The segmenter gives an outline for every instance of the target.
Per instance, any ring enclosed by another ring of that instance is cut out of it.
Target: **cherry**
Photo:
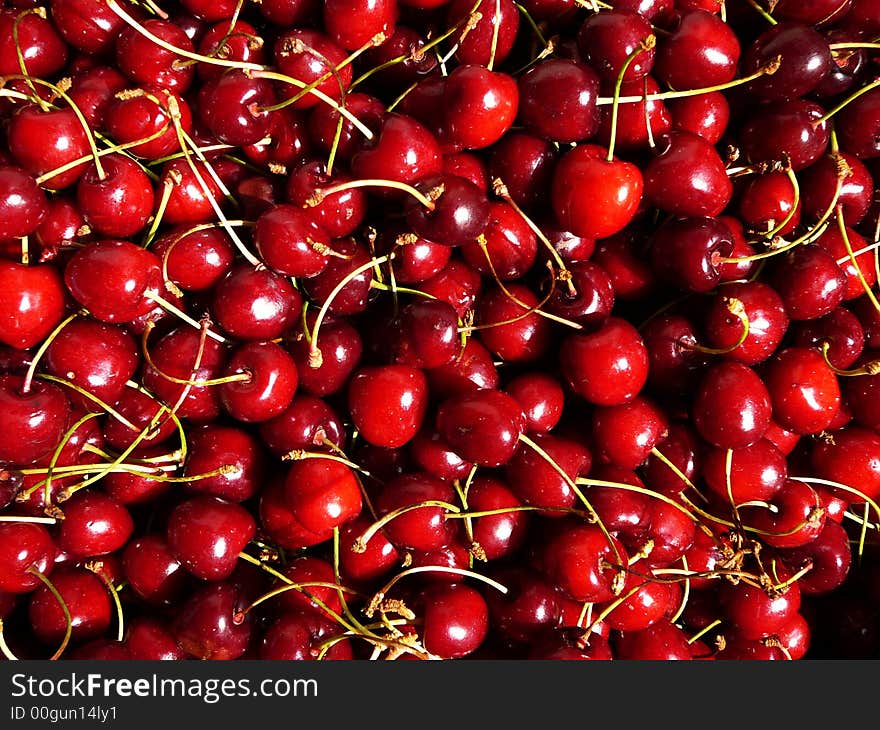
[[[559,380],[538,371],[518,375],[508,382],[504,390],[520,404],[526,419],[526,430],[533,433],[547,433],[557,425],[561,417],[564,404],[564,392]]]
[[[596,329],[606,321],[611,312],[614,302],[613,284],[609,276],[602,267],[592,262],[586,261],[572,263],[569,269],[571,284],[576,292],[572,295],[567,286],[558,284],[546,306],[547,311],[577,323],[587,329]]]
[[[63,316],[65,307],[65,296],[63,283],[56,269],[47,265],[28,266],[5,260],[0,260],[0,342],[19,349],[29,349],[43,340],[56,326]]]
[[[552,510],[565,510],[573,506],[577,497],[572,485],[579,476],[589,471],[592,461],[591,453],[583,446],[575,441],[549,434],[536,436],[534,442],[548,456],[550,461],[528,444],[521,443],[505,468],[505,477],[512,492],[527,505],[547,508],[546,516],[561,516],[565,513]]]
[[[516,81],[507,74],[492,71],[480,65],[463,65],[458,67],[446,78],[443,95],[445,110],[441,137],[446,146],[455,150],[468,149],[482,149],[495,143],[510,129],[516,117],[519,104],[519,88]]]
[[[870,206],[873,183],[871,174],[862,162],[854,155],[841,151],[838,156],[826,155],[820,158],[805,171],[800,181],[800,189],[803,213],[810,218],[817,219],[826,211],[834,200],[838,182],[838,175],[843,174],[839,194],[836,202],[841,205],[845,223],[849,226],[855,226],[864,219]],[[847,166],[841,174],[840,170],[842,165]]]
[[[787,462],[783,453],[770,441],[763,439],[750,446],[733,449],[730,459],[730,490],[727,481],[727,450],[715,448],[705,451],[701,473],[708,486],[723,499],[732,500],[735,505],[752,501],[771,501],[781,488],[788,474]]]
[[[819,536],[827,520],[826,515],[816,491],[806,483],[795,479],[787,479],[771,503],[771,507],[745,507],[740,510],[743,521],[761,532],[762,541],[776,548],[795,548],[810,544]]]
[[[576,393],[591,403],[606,406],[621,405],[630,401],[637,395],[647,380],[648,368],[648,357],[644,342],[636,329],[625,320],[611,316],[602,327],[594,333],[572,335],[563,341],[560,351],[560,358],[563,374],[569,387]]]
[[[0,461],[22,465],[31,463],[50,453],[58,446],[69,424],[70,405],[63,391],[53,384],[33,381],[27,391],[23,390],[24,380],[20,375],[0,375],[0,431],[6,436],[0,444]]]
[[[194,65],[180,65],[174,62],[180,58],[173,52],[160,46],[133,27],[125,26],[116,38],[115,46],[117,67],[129,78],[136,83],[153,85],[177,93],[183,93],[187,91],[193,80],[195,69]],[[194,51],[193,43],[183,30],[173,22],[159,19],[149,19],[142,22],[142,27],[152,34],[174,47],[190,52]]]
[[[463,459],[450,448],[436,431],[424,427],[411,441],[409,447],[409,455],[415,464],[432,475],[445,481],[449,481],[466,478],[474,465]]]
[[[255,244],[264,262],[277,273],[287,276],[311,277],[321,273],[328,265],[329,236],[315,221],[307,211],[290,205],[278,205],[265,212],[258,218],[255,233]]]
[[[740,55],[740,44],[733,30],[715,14],[699,9],[678,11],[673,17],[670,36],[661,36],[657,49],[654,72],[658,80],[677,90],[696,89],[723,84],[734,79]]]
[[[739,215],[746,228],[758,234],[767,234],[772,231],[777,235],[784,236],[795,230],[800,221],[801,213],[800,201],[796,199],[793,185],[785,173],[773,171],[749,179],[741,188],[739,204]]]
[[[355,328],[344,319],[340,318],[330,321],[326,320],[320,330],[320,338],[322,357],[320,366],[316,367],[314,362],[310,357],[310,344],[304,336],[295,340],[289,347],[297,368],[300,388],[313,395],[324,396],[338,392],[345,386],[362,357],[363,347],[361,336]]]
[[[880,444],[880,437],[874,431],[858,426],[849,426],[836,432],[832,441],[818,440],[814,443],[810,456],[811,464],[821,478],[846,485],[872,498],[880,495],[880,461],[877,457],[876,449]],[[858,502],[858,497],[852,492],[832,487],[832,494],[837,495],[851,503]]]
[[[324,449],[326,442],[342,447],[345,439],[343,426],[334,410],[323,401],[310,395],[298,394],[284,412],[276,417],[260,423],[259,434],[262,441],[273,454],[280,456],[294,449]]]
[[[523,132],[509,131],[492,149],[488,163],[491,176],[499,179],[505,184],[512,199],[519,205],[527,209],[531,209],[542,203],[551,182],[553,165],[557,156],[556,148],[548,141],[537,136]],[[524,93],[521,89],[520,115],[524,115],[528,101]]]
[[[167,530],[167,540],[172,553],[189,572],[203,580],[222,581],[229,577],[235,568],[239,553],[255,535],[255,524],[253,518],[247,510],[235,503],[211,496],[198,496],[180,503],[169,516]]]
[[[713,146],[702,138],[689,132],[673,131],[659,137],[656,142],[655,155],[645,168],[644,177],[644,193],[647,200],[665,212],[683,216],[717,216],[727,205],[732,195],[732,185],[728,177],[722,160]]]
[[[484,294],[476,313],[476,320],[482,342],[492,352],[504,360],[513,362],[534,361],[542,357],[546,352],[550,343],[551,329],[548,321],[533,311],[540,303],[537,297],[531,290],[520,284],[512,284],[505,287],[506,291],[497,286]]]
[[[828,593],[843,584],[847,577],[851,568],[852,558],[848,535],[845,529],[835,522],[827,520],[816,539],[803,546],[784,551],[783,556],[787,565],[797,570],[809,563],[812,567],[798,582],[798,586],[803,593],[808,594]]]
[[[689,660],[694,658],[686,636],[682,630],[668,620],[660,620],[640,631],[626,632],[619,636],[615,644],[615,656],[620,659],[629,660]]]
[[[520,102],[519,109],[519,120],[534,134],[561,143],[576,142],[590,138],[598,129],[599,118],[596,103],[600,82],[599,76],[588,66],[563,59],[550,59],[535,65],[518,80]]]
[[[640,170],[631,163],[615,159],[607,161],[607,150],[596,145],[580,145],[565,153],[558,163],[554,173],[551,192],[551,201],[559,224],[577,235],[589,238],[605,238],[622,230],[634,217],[642,197],[643,179]]]
[[[622,103],[618,105],[615,140],[617,149],[626,150],[643,150],[652,146],[655,138],[671,130],[672,122],[666,103],[662,99],[654,98],[647,101],[643,99],[634,103]],[[642,79],[622,83],[619,96],[626,97],[652,95],[659,94],[661,90],[653,76],[647,76]],[[610,144],[613,125],[613,106],[607,105],[600,108],[599,130],[594,140],[604,145]]]
[[[453,362],[461,349],[457,331],[457,316],[452,306],[439,300],[417,299],[402,307],[395,321],[395,327],[399,338],[394,348],[394,363],[419,368],[430,368],[443,366]]]
[[[88,138],[74,112],[67,107],[43,112],[37,105],[25,105],[18,109],[9,120],[7,132],[8,147],[16,162],[31,175],[43,175],[89,155]],[[55,191],[68,187],[78,180],[88,166],[85,162],[51,176],[42,183]]]
[[[693,483],[702,468],[702,448],[697,435],[690,426],[677,422],[669,423],[667,436],[657,444],[656,448],[682,474]],[[657,457],[655,452],[650,455],[642,471],[646,483],[654,490],[669,495],[675,495],[687,488],[688,484],[663,461]]]
[[[9,166],[0,168],[0,204],[0,238],[20,238],[34,233],[48,212],[48,205],[45,194],[37,185],[33,178],[21,169]]]
[[[286,410],[295,395],[298,383],[297,368],[291,356],[280,346],[272,342],[247,342],[232,353],[224,372],[224,376],[231,377],[244,374],[249,377],[244,380],[234,380],[220,385],[220,398],[226,411],[238,420],[246,422],[262,422],[278,416]]]
[[[691,389],[694,377],[704,369],[708,362],[708,356],[692,346],[697,343],[697,333],[694,324],[684,316],[669,314],[656,317],[647,322],[640,333],[643,336],[649,363],[647,384],[656,392],[685,393]]]
[[[300,282],[305,293],[317,306],[322,306],[338,286],[345,282],[327,307],[330,312],[341,315],[351,315],[362,311],[367,307],[373,276],[373,269],[367,269],[356,275],[352,276],[355,270],[362,267],[370,261],[370,255],[366,247],[357,244],[354,239],[341,239],[334,244],[334,248],[342,257],[332,257],[327,267],[318,275]]]
[[[451,304],[459,317],[464,318],[473,307],[482,285],[479,272],[464,262],[453,258],[435,274],[421,282],[419,287],[424,293]]]
[[[447,175],[422,178],[414,187],[432,199],[433,208],[429,209],[414,199],[408,201],[406,213],[406,222],[417,236],[439,243],[451,246],[457,246],[473,240],[485,229],[489,219],[489,204],[483,192],[467,179],[458,176]]]
[[[489,204],[487,221],[482,237],[463,245],[461,249],[465,261],[484,276],[508,281],[520,278],[532,268],[536,259],[538,247],[536,236],[520,213],[516,211],[512,205],[502,201],[494,201]]]
[[[192,658],[204,660],[233,660],[244,654],[249,644],[253,625],[247,616],[242,622],[235,622],[236,612],[242,610],[244,602],[238,589],[228,581],[201,586],[189,597],[173,620],[172,629],[175,639],[182,650]]]
[[[497,632],[507,640],[519,643],[531,643],[537,637],[557,627],[560,621],[561,603],[559,593],[543,579],[541,575],[532,570],[522,571],[507,567],[494,573],[492,577],[509,589],[506,594],[501,594],[496,591],[489,592],[486,596],[493,631]]]
[[[409,473],[400,476],[387,483],[378,496],[375,505],[380,516],[405,508],[411,508],[400,513],[384,525],[387,538],[395,547],[427,551],[438,549],[451,542],[457,532],[458,526],[455,520],[447,520],[444,516],[446,511],[444,507],[421,504],[432,501],[451,502],[454,498],[454,492],[451,486],[425,474]],[[368,548],[373,539],[385,540],[378,536],[366,542]]]
[[[332,532],[317,533],[307,530],[296,520],[284,497],[282,480],[276,478],[265,486],[261,492],[258,509],[261,528],[276,546],[286,549],[297,550],[324,542],[332,537]]]
[[[178,645],[169,628],[163,621],[147,617],[138,617],[127,623],[125,643],[130,658],[134,660],[159,660],[172,661],[185,659],[186,655]]]
[[[170,191],[164,211],[163,221],[171,224],[202,223],[211,219],[215,214],[215,205],[219,206],[222,195],[220,188],[209,172],[205,163],[197,160],[189,161],[183,158],[177,158],[169,161],[162,168],[161,181],[163,185],[170,184]]]
[[[396,448],[405,444],[413,438],[421,427],[427,407],[427,381],[422,371],[403,365],[361,367],[351,378],[348,395],[349,407],[353,421],[362,437],[372,444],[388,448]]]
[[[57,542],[60,549],[77,556],[88,557],[113,553],[126,544],[134,528],[133,520],[127,509],[115,499],[99,492],[83,491],[76,494],[68,501],[64,503],[64,517],[58,535]]]
[[[711,144],[716,144],[720,141],[727,130],[731,114],[730,105],[725,96],[720,92],[709,92],[698,95],[684,97],[670,100],[668,106],[672,129],[689,132],[701,137]]]
[[[0,591],[11,594],[30,593],[43,584],[36,573],[48,576],[52,572],[56,555],[58,549],[46,528],[36,523],[18,522],[5,522],[0,525],[0,551],[3,568],[0,572]]]
[[[267,79],[255,78],[238,69],[231,69],[205,83],[199,94],[201,119],[208,129],[221,143],[238,146],[255,144],[266,136],[272,127],[271,115],[263,108],[275,104],[276,98],[273,86]]]
[[[773,417],[780,426],[801,434],[816,434],[828,427],[839,409],[841,400],[840,389],[835,374],[816,350],[807,348],[791,347],[780,352],[769,361],[762,375],[773,406]]]
[[[818,318],[831,312],[841,303],[846,292],[847,282],[846,275],[830,253],[818,245],[810,244],[797,247],[782,256],[771,272],[770,282],[782,299],[788,316],[793,320],[806,320]]]
[[[743,54],[743,70],[750,74],[775,59],[780,59],[779,68],[772,74],[766,74],[750,82],[747,91],[765,100],[790,100],[806,95],[820,83],[831,70],[832,58],[828,43],[818,31],[800,23],[780,22],[760,35]]]
[[[54,570],[51,579],[54,588],[64,602],[70,616],[71,642],[80,644],[101,637],[109,627],[111,620],[111,600],[106,586],[98,576],[87,570],[71,566]],[[28,615],[34,634],[40,641],[49,646],[57,646],[63,639],[67,630],[68,622],[59,602],[46,585],[42,585],[32,593],[28,607]]]
[[[317,660],[321,644],[325,641],[341,633],[340,627],[333,621],[314,611],[298,611],[287,613],[278,618],[264,633],[259,648],[259,657],[264,660]],[[351,646],[348,639],[334,643],[323,657],[328,660],[343,660],[352,658]]]
[[[361,489],[353,471],[346,465],[328,459],[312,458],[295,462],[288,473],[285,482],[285,495],[296,519],[307,529],[317,532],[330,530],[352,520],[360,514],[362,506]]]
[[[64,271],[65,283],[72,296],[97,319],[104,322],[128,322],[149,312],[155,304],[146,294],[161,292],[161,266],[155,255],[130,242],[122,240],[100,240],[79,249],[68,262]]]
[[[352,173],[358,178],[386,180],[407,183],[411,183],[426,177],[439,174],[442,168],[442,155],[438,142],[428,129],[410,116],[394,112],[385,116],[379,134],[352,157],[351,164]]]
[[[734,449],[748,446],[757,442],[768,428],[771,416],[771,398],[767,388],[757,374],[747,366],[734,362],[720,362],[710,367],[699,384],[695,395],[692,411],[695,426],[702,437],[709,442],[723,449]]]
[[[796,581],[783,589],[775,591],[771,588],[767,590],[747,584],[742,584],[735,586],[726,583],[721,586],[720,593],[721,603],[726,617],[735,629],[738,636],[750,640],[757,640],[773,634],[791,619],[800,607],[800,588]],[[784,573],[780,570],[777,577],[782,580]]]
[[[439,433],[460,456],[473,463],[484,466],[497,467],[509,461],[513,455],[525,427],[525,419],[520,406],[511,396],[497,390],[478,390],[447,399],[438,408],[436,422]]]
[[[513,0],[480,0],[479,5],[470,0],[451,0],[447,6],[446,21],[445,27],[451,28],[459,24],[463,30],[453,36],[457,43],[456,58],[463,64],[473,64],[487,66],[493,63],[501,64],[511,52],[518,33],[520,15]],[[480,13],[480,18],[470,31],[464,32],[464,22],[472,12]],[[437,0],[416,0],[416,2],[434,2]],[[497,40],[492,39],[497,35]]]
[[[620,570],[612,565],[626,564],[627,556],[621,544],[613,538],[609,540],[596,525],[568,524],[559,527],[544,547],[541,558],[545,575],[571,599],[584,602],[599,602],[615,599],[614,582]]]
[[[627,403],[615,406],[595,408],[592,420],[592,435],[598,458],[623,468],[634,469],[644,462],[653,447],[665,438],[668,432],[668,426],[663,412],[651,401],[638,396]]]
[[[430,370],[427,374],[430,391],[438,399],[472,392],[476,390],[497,388],[501,379],[493,362],[491,354],[476,338],[469,338],[459,358],[451,364]]]
[[[189,492],[216,496],[234,502],[242,502],[254,495],[261,485],[266,471],[265,456],[260,443],[247,431],[231,426],[212,424],[194,430],[190,435],[189,452],[183,475],[193,479],[185,483]]]
[[[677,583],[652,581],[630,573],[621,596],[628,596],[611,610],[604,620],[613,630],[634,632],[643,630],[674,613],[681,600],[681,590]]]
[[[45,78],[52,77],[64,67],[68,54],[68,49],[53,23],[45,18],[45,14],[29,13],[22,13],[6,10],[0,14],[0,36],[6,40],[0,45],[0,74],[6,75],[23,73]]]
[[[490,561],[511,555],[517,551],[527,538],[528,517],[524,512],[516,511],[505,512],[504,510],[521,506],[521,502],[511,490],[501,481],[487,477],[478,477],[471,484],[467,494],[469,509],[476,511],[486,511],[501,510],[498,514],[487,515],[474,519],[473,526],[474,540],[484,552],[486,559]]]
[[[446,659],[460,658],[474,652],[486,637],[489,627],[489,611],[485,600],[477,590],[461,583],[457,584],[431,586],[422,595],[425,605],[423,620],[423,640],[425,648],[432,653]]]
[[[683,289],[698,292],[708,292],[718,284],[721,278],[719,258],[730,256],[733,252],[734,241],[729,229],[723,222],[711,217],[691,217],[670,221],[656,230],[651,241],[651,261],[656,272],[665,279]]]
[[[214,291],[212,306],[215,318],[224,331],[237,338],[249,340],[270,340],[281,335],[293,324],[301,306],[301,296],[285,278],[269,270],[254,267],[242,262],[235,265],[223,279],[219,281]]]
[[[607,81],[615,82],[618,78],[625,62],[652,34],[652,26],[644,16],[632,11],[615,9],[599,11],[586,19],[577,34],[577,45],[583,59]],[[653,49],[645,49],[634,57],[623,77],[624,81],[632,81],[640,79],[650,72],[654,63],[655,53]]]
[[[734,348],[724,353],[726,357],[752,366],[767,359],[777,348],[785,335],[789,322],[783,302],[774,289],[758,280],[741,283],[733,283],[724,287],[722,296],[714,298],[707,310],[704,326],[707,342],[713,347],[720,349]],[[748,334],[740,344],[744,325],[743,321],[730,310],[730,302],[735,299],[742,303],[745,315],[748,320]]]
[[[850,249],[854,253],[867,248],[867,243],[864,238],[851,228],[845,227],[845,233],[836,226],[828,229],[816,239],[816,243],[827,251],[835,258],[846,277],[846,288],[844,294],[844,300],[850,300],[865,294],[865,287],[872,288],[876,282],[877,274],[874,265],[873,252],[868,250],[851,258],[849,254]],[[847,241],[849,245],[849,251],[847,247]]]
[[[318,204],[308,208],[309,213],[317,224],[332,238],[340,238],[350,235],[361,223],[366,213],[366,196],[362,189],[352,188],[326,195]],[[286,191],[288,199],[294,206],[303,206],[316,189],[323,189],[352,180],[348,174],[335,170],[332,175],[328,175],[324,163],[307,159],[292,171],[288,178]]]
[[[111,47],[125,22],[107,7],[93,3],[89,0],[53,0],[50,4],[52,21],[55,28],[67,44],[86,54],[93,55],[106,51]],[[34,69],[29,68],[30,73],[35,73]]]
[[[213,420],[220,412],[220,402],[217,388],[209,385],[198,385],[194,383],[212,379],[218,375],[227,359],[225,349],[216,341],[187,326],[183,326],[170,332],[159,340],[151,349],[152,363],[145,368],[143,374],[143,384],[169,405],[180,403],[176,411],[178,415],[198,422]]]
[[[394,567],[399,558],[398,550],[387,538],[382,531],[377,532],[367,543],[363,552],[356,552],[352,548],[359,537],[370,526],[370,518],[362,516],[344,525],[340,530],[340,572],[343,577],[356,583],[372,581],[384,575]]]
[[[156,239],[151,246],[152,250],[162,261],[168,279],[183,290],[192,291],[201,291],[212,288],[231,268],[234,258],[234,250],[232,242],[224,231],[218,228],[210,228],[191,232],[186,227],[177,227]]]
[[[132,145],[129,150],[142,157],[152,161],[173,153],[180,145],[172,118],[171,105],[175,105],[179,116],[177,122],[182,130],[189,133],[192,127],[192,115],[189,105],[181,98],[164,89],[146,87],[139,93],[122,94],[108,101],[104,113],[104,124],[111,135],[119,144],[128,144],[151,137],[155,138]]]
[[[754,113],[745,120],[740,131],[739,140],[748,159],[754,163],[788,160],[792,169],[797,172],[808,167],[826,152],[830,134],[827,121],[823,119],[825,112],[817,103],[802,99],[797,99],[789,102],[780,102],[760,107],[760,113]]]
[[[128,584],[138,597],[150,603],[170,605],[181,595],[188,582],[187,575],[179,561],[174,557],[164,537],[158,534],[149,534],[130,541],[125,547],[122,553],[122,565],[125,578]]]
[[[374,78],[380,87],[402,91],[412,84],[429,75],[438,67],[438,60],[430,54],[423,51],[427,41],[419,31],[405,25],[398,24],[384,42],[368,50],[365,55],[371,68],[377,69]],[[400,57],[405,57],[402,61],[383,66]],[[350,94],[347,100],[351,101],[352,97]]]
[[[838,120],[838,132],[841,146],[856,157],[865,159],[877,156],[880,152],[880,144],[877,140],[877,131],[880,126],[880,93],[875,89],[864,94],[855,100],[842,111]]]

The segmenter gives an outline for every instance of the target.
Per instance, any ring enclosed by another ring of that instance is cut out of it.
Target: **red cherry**
[[[10,594],[28,593],[43,585],[36,572],[47,576],[52,572],[57,550],[50,534],[43,525],[23,522],[5,522],[0,525],[0,554],[3,566],[0,570],[0,591]]]
[[[492,71],[480,65],[463,65],[458,67],[447,77],[444,89],[443,100],[445,111],[442,137],[444,142],[456,150],[467,149],[482,149],[496,143],[510,129],[516,117],[519,104],[519,93],[516,80],[506,74]]]
[[[424,374],[419,370],[401,365],[389,365],[363,368],[353,375],[349,388],[349,409],[358,431],[369,443],[387,448],[396,448],[405,444],[413,438],[421,427],[427,407],[427,384]]]
[[[695,397],[692,413],[695,425],[701,436],[712,444],[724,449],[745,447],[757,442],[768,428],[771,416],[771,399],[767,388],[755,372],[746,366],[736,362],[721,362],[711,367],[700,382]]]
[[[467,460],[478,465],[497,467],[510,460],[518,444],[519,437],[524,431],[525,420],[520,406],[512,397],[499,391],[491,390],[479,390],[448,399],[438,409],[436,421],[438,431],[454,450]]]
[[[247,379],[224,383],[220,387],[220,397],[226,412],[241,422],[262,422],[278,416],[286,410],[296,393],[298,382],[297,368],[291,356],[280,346],[272,342],[248,342],[233,352],[224,372],[225,377],[232,377],[243,374],[248,375]]]
[[[92,572],[71,566],[54,571],[51,578],[53,586],[64,602],[70,616],[71,642],[81,643],[100,637],[106,632],[111,622],[111,600],[104,582]],[[28,611],[31,626],[36,637],[48,646],[57,646],[67,633],[68,621],[59,602],[46,585],[41,585],[31,596]]]
[[[61,320],[65,307],[65,296],[63,283],[56,269],[49,265],[28,266],[5,260],[0,260],[0,342],[21,349],[29,349],[43,340]]]
[[[362,507],[361,488],[352,470],[346,465],[328,459],[312,458],[295,462],[286,476],[285,494],[295,518],[307,529],[317,532],[331,530],[357,517]]]
[[[19,375],[0,375],[0,432],[6,435],[0,443],[0,461],[23,465],[31,463],[50,453],[57,447],[69,425],[70,405],[62,390],[53,384],[33,381],[27,393],[22,390],[24,379]]]
[[[124,546],[130,537],[134,527],[133,520],[127,509],[116,500],[99,492],[83,491],[76,494],[68,501],[64,503],[64,518],[58,536],[58,547],[66,552],[83,557],[97,556],[112,553]]]
[[[801,434],[817,434],[829,426],[840,406],[840,390],[837,378],[819,353],[812,349],[791,347],[784,350],[770,360],[764,371],[764,379],[772,402],[774,418],[780,426]]]
[[[435,586],[427,590],[423,597],[425,603],[423,632],[425,649],[445,659],[459,658],[472,653],[479,647],[488,632],[489,624],[489,614],[487,605],[481,594],[474,588],[461,584]]]
[[[558,529],[544,548],[542,560],[546,574],[569,597],[578,601],[608,601],[615,597],[613,584],[620,571],[610,565],[626,565],[627,557],[622,545],[613,538],[609,540],[597,526],[577,524]]]

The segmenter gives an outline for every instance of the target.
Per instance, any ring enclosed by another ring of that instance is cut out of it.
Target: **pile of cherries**
[[[7,0],[0,18],[0,654],[13,658],[259,659],[786,659],[880,655],[880,198],[880,2],[862,0]]]

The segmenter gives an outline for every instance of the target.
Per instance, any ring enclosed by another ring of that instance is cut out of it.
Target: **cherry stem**
[[[68,380],[52,375],[45,373],[39,373],[35,375],[36,379],[43,380],[64,386],[70,388],[97,405],[105,412],[127,427],[133,430],[138,430],[136,426],[128,419],[107,403],[88,391]]]
[[[0,652],[8,661],[19,661],[19,657],[14,654],[9,647],[5,639],[4,632],[4,623],[2,619],[0,619]]]
[[[741,299],[731,297],[722,297],[728,311],[739,319],[742,326],[742,330],[740,335],[735,343],[727,347],[719,348],[712,348],[695,343],[681,342],[679,346],[686,349],[709,355],[723,355],[734,351],[742,345],[748,337],[750,330],[750,322]]]
[[[371,478],[376,478],[373,474],[356,463],[342,456],[321,452],[314,452],[301,449],[294,449],[282,455],[281,459],[283,462],[290,461],[299,461],[309,459],[321,459],[333,461],[343,464],[351,469],[359,472],[365,476]]]
[[[61,595],[46,575],[32,565],[26,571],[38,578],[47,588],[58,603],[63,612],[66,624],[66,628],[64,636],[58,648],[49,660],[59,660],[66,649],[70,641],[72,633],[72,618],[66,603]]]
[[[691,583],[690,577],[685,577],[682,598],[678,609],[674,615],[670,619],[671,623],[676,623],[682,616],[685,610],[690,597]],[[685,555],[681,555],[682,569],[687,571],[689,568],[687,560]]]
[[[147,290],[144,294],[145,298],[153,301],[167,311],[176,316],[195,329],[203,329],[203,325],[175,305],[165,299],[155,291]],[[228,343],[228,339],[208,328],[204,328],[207,336],[222,344]]]
[[[577,296],[577,291],[572,283],[571,276],[562,257],[540,228],[521,208],[513,199],[506,184],[499,178],[493,178],[492,187],[494,194],[503,199],[523,220],[545,247],[559,268],[557,279],[566,283],[571,297]]]
[[[102,561],[98,560],[93,562],[87,562],[84,567],[98,577],[104,584],[111,596],[114,603],[117,616],[117,641],[121,643],[124,639],[125,634],[124,627],[124,614],[118,591],[104,570],[104,565]]]
[[[402,191],[412,196],[427,209],[432,212],[435,208],[435,201],[443,192],[442,185],[431,191],[426,195],[414,187],[405,183],[397,181],[377,179],[358,179],[315,190],[306,200],[303,207],[313,207],[321,204],[327,196],[355,188],[372,187],[388,188]]]
[[[64,328],[81,314],[80,312],[74,312],[59,323],[44,340],[34,354],[25,375],[21,390],[23,394],[28,394],[31,388],[33,379],[35,375],[37,366],[42,357],[52,342]]]
[[[586,486],[591,486],[616,489],[642,494],[651,498],[657,499],[671,506],[684,514],[696,524],[700,524],[701,520],[688,509],[666,495],[647,488],[620,482],[616,482],[594,479],[585,477],[581,477],[576,480],[578,484]]]
[[[766,233],[762,235],[765,240],[773,240],[793,219],[798,210],[800,199],[800,191],[799,182],[794,172],[791,168],[790,164],[787,164],[785,170],[787,176],[791,182],[793,193],[793,198],[791,208],[783,219]]]
[[[47,102],[39,95],[26,67],[24,55],[20,42],[19,33],[19,26],[23,19],[29,15],[37,15],[46,21],[46,12],[44,8],[31,8],[21,11],[15,18],[12,28],[12,35],[18,64],[22,75],[25,79],[32,92],[38,104],[44,112],[48,112],[50,108]]]
[[[353,543],[351,548],[354,553],[360,554],[366,551],[368,542],[387,524],[397,517],[401,515],[417,509],[440,507],[444,508],[456,514],[461,511],[458,506],[442,500],[426,500],[418,503],[404,506],[391,511],[371,524]]]
[[[693,490],[704,501],[708,501],[706,498],[689,478],[677,466],[656,447],[652,447],[651,453],[670,469],[685,485]]]
[[[494,12],[492,20],[492,34],[490,46],[490,54],[486,68],[490,72],[494,70],[494,66],[499,37],[501,21],[501,11],[500,0],[494,0]]]
[[[390,254],[372,260],[356,268],[344,277],[332,290],[320,308],[310,335],[309,356],[309,366],[313,368],[320,368],[323,362],[323,357],[318,345],[318,339],[319,331],[323,321],[326,316],[333,301],[338,295],[349,283],[362,274],[377,265],[390,261],[394,254]]]
[[[617,99],[618,103],[644,103],[658,100],[662,101],[693,96],[697,96],[716,91],[723,91],[752,81],[765,75],[773,75],[778,69],[782,60],[775,58],[753,73],[741,78],[713,86],[690,90],[659,92],[647,95],[629,96],[622,96]],[[614,104],[614,97],[598,97],[596,103],[600,106]]]
[[[873,360],[868,362],[857,368],[849,369],[842,369],[837,367],[830,362],[829,356],[829,352],[831,345],[830,341],[824,340],[821,346],[821,352],[827,366],[837,375],[843,377],[854,377],[867,375],[869,376],[880,375],[880,360]]]
[[[697,641],[709,632],[714,628],[722,624],[722,619],[717,619],[706,626],[691,637],[687,641],[688,644],[691,645]]]
[[[753,8],[757,12],[769,23],[772,25],[776,25],[778,21],[771,16],[764,8],[760,6],[756,0],[746,0],[747,4]]]
[[[880,312],[880,303],[865,278],[858,261],[853,251],[843,213],[843,209],[842,205],[838,203],[836,210],[837,225],[843,241],[850,261],[855,270],[861,286],[865,293],[877,312]]]
[[[818,478],[798,476],[793,476],[789,478],[799,481],[805,482],[809,484],[817,484],[838,489],[857,496],[861,500],[870,505],[880,520],[880,506],[863,492],[840,482]]]
[[[812,122],[814,127],[826,122],[852,102],[861,96],[880,86],[880,77],[862,87],[828,111],[822,116]]]
[[[606,158],[607,162],[612,162],[614,158],[614,151],[617,133],[618,114],[620,101],[620,94],[625,75],[631,65],[640,54],[652,50],[656,45],[656,36],[652,34],[646,37],[626,58],[617,76],[612,103],[610,141],[609,139],[608,152]]]

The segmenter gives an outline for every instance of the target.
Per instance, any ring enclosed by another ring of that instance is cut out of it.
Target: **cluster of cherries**
[[[0,651],[11,658],[260,659],[797,659],[806,656],[872,656],[880,652],[880,292],[880,200],[880,2],[869,0],[185,0],[8,0],[0,14]]]

